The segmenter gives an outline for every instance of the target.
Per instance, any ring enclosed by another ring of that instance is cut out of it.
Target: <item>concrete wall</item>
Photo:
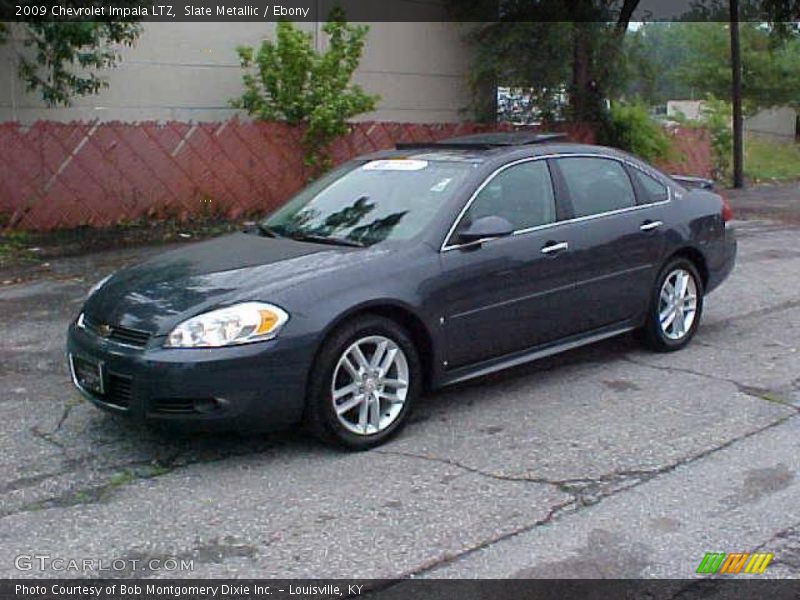
[[[682,117],[689,120],[699,120],[701,116],[702,101],[686,100],[671,100],[667,102],[667,117]]]
[[[32,122],[41,119],[58,121],[89,120],[135,122],[146,120],[171,121],[223,121],[237,113],[228,106],[228,100],[241,94],[241,73],[235,48],[240,45],[257,46],[261,40],[274,34],[274,23],[147,23],[135,47],[121,49],[122,60],[117,68],[102,72],[110,86],[98,95],[75,99],[71,108],[47,109],[34,94],[26,93],[16,75],[16,55],[24,49],[16,38],[0,48],[0,121]],[[377,111],[363,116],[361,120],[416,122],[449,122],[463,120],[467,116],[462,111],[471,101],[466,79],[471,57],[463,40],[465,25],[433,22],[397,23],[372,22],[363,59],[354,80],[369,92],[382,95]],[[324,47],[324,37],[316,23],[304,23],[297,26],[313,33],[318,47]]]
[[[793,108],[787,107],[777,107],[769,109],[765,109],[750,117],[745,119],[744,124],[745,130],[749,133],[767,137],[779,141],[794,142],[797,131],[797,113]]]
[[[787,106],[763,109],[751,116],[744,118],[744,129],[746,133],[769,138],[776,141],[794,142],[798,133],[798,114],[796,110]],[[704,102],[684,100],[678,101],[673,100],[667,102],[667,117],[676,117],[681,115],[690,120],[696,120],[701,119]]]

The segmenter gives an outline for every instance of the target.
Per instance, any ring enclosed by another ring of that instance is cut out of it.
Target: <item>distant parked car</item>
[[[683,349],[698,329],[705,295],[722,283],[734,266],[736,245],[729,207],[721,197],[688,178],[684,185],[628,154],[608,148],[561,143],[546,135],[496,134],[409,146],[357,158],[323,177],[248,231],[175,250],[119,272],[97,285],[68,331],[68,356],[74,383],[87,398],[103,409],[141,419],[243,429],[276,428],[304,421],[321,438],[363,450],[386,441],[401,428],[423,389],[441,387],[634,330],[655,351]]]

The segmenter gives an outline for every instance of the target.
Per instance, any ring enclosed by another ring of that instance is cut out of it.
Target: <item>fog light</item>
[[[214,398],[205,398],[203,399],[198,399],[194,401],[194,411],[201,414],[210,414],[221,410],[226,403],[225,400]]]

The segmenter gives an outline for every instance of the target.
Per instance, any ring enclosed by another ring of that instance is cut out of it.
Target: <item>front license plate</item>
[[[87,391],[102,395],[104,393],[103,372],[103,364],[100,362],[96,362],[72,355],[70,358],[75,379],[79,385]]]

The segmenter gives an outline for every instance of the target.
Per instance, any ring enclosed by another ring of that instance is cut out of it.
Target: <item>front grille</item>
[[[128,408],[132,397],[132,390],[133,382],[130,377],[109,373],[107,380],[107,388],[106,393],[101,399],[102,402],[121,408]]]
[[[114,341],[123,344],[139,348],[144,348],[152,336],[149,332],[118,326],[108,325],[84,315],[82,323],[86,330],[100,337]]]

